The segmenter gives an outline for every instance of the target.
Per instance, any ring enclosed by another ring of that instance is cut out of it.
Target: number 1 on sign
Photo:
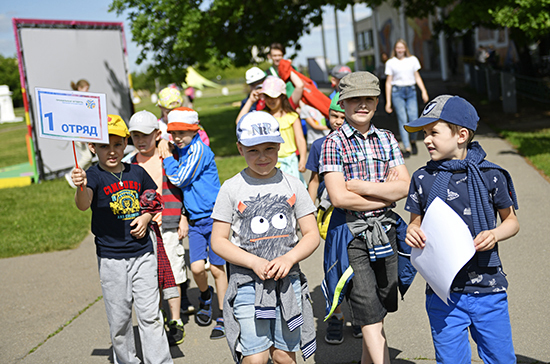
[[[54,130],[53,125],[53,114],[51,111],[50,113],[44,114],[44,117],[48,119],[48,122],[50,131],[52,131]]]

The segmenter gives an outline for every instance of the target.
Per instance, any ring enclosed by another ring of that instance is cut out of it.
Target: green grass
[[[27,150],[26,147],[25,137],[27,130],[24,120],[23,122],[0,124],[0,137],[2,141],[0,144],[0,168],[23,163],[28,162]]]
[[[526,157],[536,168],[542,171],[545,175],[550,177],[550,129],[543,129],[535,132],[503,131],[501,133],[518,151],[521,155]]]
[[[63,178],[18,188],[0,189],[0,253],[0,258],[10,257],[76,248],[90,231],[91,211],[82,212],[77,209],[74,203],[74,191]],[[231,105],[245,97],[242,85],[229,86],[229,95],[223,96],[220,90],[208,89],[204,91],[204,97],[195,100],[195,108],[199,109],[200,119],[210,138],[212,148],[217,156],[216,161],[222,183],[246,167],[244,158],[240,157],[236,148],[235,121],[239,108]],[[0,124],[0,135],[3,141],[0,145],[0,167],[27,162],[27,156],[25,138],[26,131],[25,122]],[[136,111],[148,110],[159,116],[161,111],[149,100],[144,100],[136,107]],[[23,110],[16,110],[20,115]]]
[[[40,253],[74,248],[82,241],[89,231],[91,211],[82,212],[77,209],[74,202],[74,191],[63,178],[18,188],[0,189],[0,251],[0,258]]]

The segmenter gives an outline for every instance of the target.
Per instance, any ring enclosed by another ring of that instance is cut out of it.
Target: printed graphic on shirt
[[[296,201],[296,195],[289,198],[283,196],[267,194],[262,196],[259,193],[258,196],[248,201],[239,202],[238,207],[239,212],[243,220],[240,230],[241,236],[241,248],[255,255],[268,260],[271,260],[283,254],[294,245],[293,236],[295,228],[292,223],[293,207]]]
[[[114,215],[119,219],[126,220],[133,219],[139,216],[140,209],[140,205],[137,191],[131,190],[122,190],[111,195],[111,201],[109,205]]]

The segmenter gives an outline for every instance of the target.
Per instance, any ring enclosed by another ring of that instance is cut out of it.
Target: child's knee
[[[193,274],[197,275],[200,274],[204,273],[206,271],[205,267],[205,263],[204,260],[201,259],[191,263],[190,267]]]
[[[272,352],[272,359],[274,364],[295,364],[296,362],[296,354],[293,352],[289,352],[282,350],[278,349],[274,349]]]

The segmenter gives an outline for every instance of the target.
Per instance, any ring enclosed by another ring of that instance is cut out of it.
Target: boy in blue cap
[[[517,201],[511,178],[507,171],[485,159],[486,154],[478,142],[472,142],[479,118],[475,109],[469,102],[459,96],[441,95],[427,104],[420,118],[404,126],[408,132],[424,131],[424,141],[432,160],[413,174],[405,208],[411,215],[406,241],[411,247],[422,249],[426,244],[426,236],[420,228],[423,216],[433,200],[438,197],[445,202],[463,219],[473,236],[476,254],[457,274],[451,286],[450,302],[444,302],[426,285],[426,308],[430,322],[437,363],[461,363],[470,362],[471,350],[468,338],[468,329],[477,346],[480,358],[486,363],[516,363],[514,352],[506,291],[508,285],[498,253],[498,242],[514,236],[519,230],[519,225],[515,212]],[[497,226],[497,211],[502,223]]]

